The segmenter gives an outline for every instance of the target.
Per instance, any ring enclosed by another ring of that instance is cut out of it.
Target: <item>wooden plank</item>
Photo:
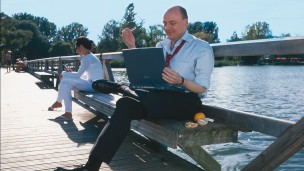
[[[181,149],[185,152],[194,160],[199,164],[207,171],[220,171],[221,169],[221,165],[211,156],[200,146],[186,147],[185,147],[182,145],[180,145]]]
[[[246,171],[256,170],[263,171],[273,170],[277,167],[282,163],[299,151],[303,148],[304,144],[304,117],[298,121],[295,125],[289,128],[273,143],[258,156],[248,165],[242,170]]]
[[[215,119],[216,122],[227,125],[231,126],[239,130],[251,131],[255,131],[263,133],[269,135],[277,137],[289,127],[293,125],[295,123],[290,121],[289,121],[255,114],[246,112],[236,111],[208,105],[203,105],[203,111],[206,115],[206,116],[210,118]]]
[[[178,134],[177,130],[171,129],[169,128],[164,125],[156,124],[155,122],[146,120],[142,120],[138,121],[134,120],[132,123],[131,128],[152,139],[168,147],[175,149],[177,148],[177,142]]]
[[[34,76],[38,77],[39,78],[51,78],[52,76],[52,74],[45,72],[34,72]]]
[[[200,145],[205,145],[216,144],[232,142],[237,142],[238,138],[238,131],[226,125],[219,124],[215,123],[207,123],[209,124],[203,127],[199,127],[193,130],[189,131],[189,133],[183,133],[179,132],[178,141],[179,144],[183,144],[183,146],[188,147]]]

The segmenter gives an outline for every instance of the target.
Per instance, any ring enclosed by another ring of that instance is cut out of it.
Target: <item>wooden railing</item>
[[[231,126],[241,131],[254,131],[277,137],[278,139],[247,166],[244,170],[270,170],[275,168],[285,161],[294,154],[303,148],[304,143],[303,136],[304,138],[303,128],[304,130],[303,118],[296,123],[290,121],[244,112],[231,110],[208,105],[204,105],[204,113],[206,113],[217,122]],[[211,45],[214,51],[215,57],[232,56],[247,56],[270,55],[279,55],[304,54],[304,37],[289,37],[287,38],[269,39],[246,41],[212,44]],[[76,70],[78,69],[80,56],[65,56],[63,57],[57,57],[40,59],[36,60],[28,61],[29,72],[41,71],[53,74],[55,78],[62,72],[62,63],[67,63]],[[122,60],[123,58],[121,52],[115,52],[111,53],[94,54],[99,57],[103,65],[104,75],[106,79],[114,81],[114,77],[109,63],[113,60]],[[293,147],[292,149],[285,146],[287,144]],[[263,155],[278,154],[268,157]],[[266,128],[265,125],[271,125]],[[293,138],[289,138],[292,134]],[[271,162],[271,165],[266,164]]]

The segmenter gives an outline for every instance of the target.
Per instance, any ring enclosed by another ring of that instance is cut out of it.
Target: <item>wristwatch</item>
[[[181,83],[178,84],[181,86],[183,86],[184,82],[184,79],[181,75],[182,80]]]

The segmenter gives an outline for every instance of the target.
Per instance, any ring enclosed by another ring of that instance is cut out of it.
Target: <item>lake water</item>
[[[202,100],[204,104],[207,104],[230,109],[254,113],[293,121],[295,122],[304,117],[304,66],[234,66],[232,67],[225,67],[215,68],[212,75],[211,84],[208,97]],[[238,143],[231,143],[215,145],[202,146],[210,154],[222,165],[222,170],[240,170],[244,167],[273,142],[277,138],[256,132],[248,132],[250,133],[239,132],[239,139]],[[286,170],[291,171],[304,171],[304,150],[302,150],[289,159],[275,170],[282,171]],[[119,70],[114,73],[116,81],[121,82],[128,82],[125,71]],[[170,150],[192,162],[194,162],[178,150]]]

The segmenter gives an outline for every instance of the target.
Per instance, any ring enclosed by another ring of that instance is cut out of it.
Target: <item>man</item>
[[[11,69],[12,60],[12,56],[11,51],[8,51],[5,56],[5,62],[7,70],[7,73],[9,73]]]
[[[168,91],[141,91],[137,90],[133,91],[122,85],[108,81],[100,80],[93,83],[93,88],[97,91],[102,92],[123,93],[123,97],[116,102],[116,109],[110,120],[108,121],[97,139],[86,164],[72,170],[79,170],[97,171],[103,162],[108,163],[110,162],[126,136],[130,129],[131,120],[148,119],[165,119],[188,120],[193,119],[194,114],[202,111],[202,104],[200,98],[206,95],[210,82],[210,78],[214,64],[214,58],[212,49],[209,44],[190,35],[186,29],[188,25],[188,18],[186,10],[183,7],[175,6],[167,10],[163,18],[164,29],[168,37],[155,46],[163,48],[166,55],[166,61],[167,67],[164,68],[162,78],[167,82],[171,84],[178,84],[191,92],[189,93],[184,93]],[[122,32],[123,39],[129,48],[135,48],[135,39],[130,29],[126,28]],[[57,169],[60,170],[67,170],[65,169]]]

